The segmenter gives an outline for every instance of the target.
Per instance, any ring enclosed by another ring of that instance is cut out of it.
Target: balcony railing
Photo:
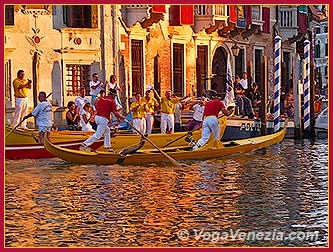
[[[214,15],[219,16],[227,16],[227,6],[225,5],[213,5]]]
[[[198,16],[227,16],[227,12],[226,5],[195,5],[195,15]]]
[[[131,27],[135,25],[137,22],[141,22],[144,20],[149,18],[151,16],[150,15],[149,11],[151,7],[148,5],[123,5],[122,8],[122,16],[124,21],[127,26],[127,27]]]
[[[293,15],[293,11],[281,11],[281,15],[280,22],[281,27],[295,27],[295,25],[293,23],[294,18]]]
[[[211,8],[208,8],[211,6],[203,5],[195,5],[194,8],[196,17],[197,16],[201,16],[212,15],[211,12]]]
[[[194,8],[195,14],[194,18],[195,20],[193,30],[194,32],[198,32],[202,30],[202,29],[206,29],[210,27],[216,29],[223,24],[227,22],[227,5],[195,5]]]
[[[150,5],[126,5],[127,8],[146,8]]]

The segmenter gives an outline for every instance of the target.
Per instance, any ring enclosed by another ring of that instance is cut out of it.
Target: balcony
[[[195,5],[194,8],[195,9],[194,22],[193,30],[196,34],[204,29],[206,29],[206,33],[210,33],[218,29],[222,29],[227,23],[228,18],[227,13],[227,5]]]
[[[151,7],[148,6],[150,5],[123,5],[121,9],[122,15],[122,17],[127,27],[131,27],[135,25],[137,22],[141,22],[145,20],[150,18],[150,11]]]
[[[295,38],[292,40],[294,41],[298,40],[297,35],[298,35],[297,16],[297,6],[290,6],[292,7],[286,6],[279,6],[278,16],[280,35],[283,41],[284,40]]]

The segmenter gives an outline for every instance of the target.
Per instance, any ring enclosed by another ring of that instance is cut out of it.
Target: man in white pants
[[[114,89],[110,91],[109,96],[102,97],[98,100],[97,107],[97,114],[95,118],[95,121],[97,125],[97,129],[95,133],[85,141],[81,145],[80,150],[87,150],[95,141],[99,139],[104,135],[104,146],[108,152],[115,152],[111,147],[110,134],[110,129],[108,125],[110,121],[110,117],[112,112],[119,120],[124,120],[124,116],[117,112],[116,104],[114,99],[117,93]]]
[[[210,137],[211,132],[214,136],[214,140],[219,140],[220,138],[220,126],[218,120],[218,115],[220,111],[224,114],[228,116],[232,113],[232,110],[227,110],[221,100],[217,99],[216,99],[206,103],[205,109],[204,112],[204,119],[202,127],[202,136],[193,148],[193,150],[197,149],[204,146],[208,141]],[[228,107],[232,109],[234,108],[232,107]]]
[[[30,113],[23,118],[26,119],[33,116],[36,117],[36,123],[38,127],[39,137],[39,139],[40,143],[44,143],[45,132],[46,133],[51,131],[52,123],[52,107],[51,103],[47,101],[45,92],[41,91],[39,94],[38,98],[40,102],[31,113]]]
[[[135,97],[137,99],[131,104],[130,108],[132,112],[133,124],[134,127],[133,132],[136,133],[138,132],[134,129],[137,129],[140,133],[145,134],[146,132],[146,122],[145,118],[146,116],[146,112],[148,109],[147,105],[146,103],[142,101],[141,96],[138,92]]]
[[[154,122],[154,115],[159,106],[158,102],[157,101],[153,96],[154,92],[153,92],[152,88],[146,90],[146,94],[145,97],[142,98],[142,102],[146,103],[148,107],[148,109],[146,113],[146,122],[147,134],[151,134]]]
[[[24,79],[25,74],[23,70],[19,70],[17,73],[17,77],[13,82],[15,101],[15,108],[13,122],[13,127],[17,126],[18,123],[26,116],[28,109],[28,103],[27,99],[28,93],[28,89],[31,89],[31,81],[29,78],[28,80]],[[25,120],[21,123],[21,127],[24,129],[28,129],[26,120]]]
[[[171,96],[171,90],[167,90],[165,94],[165,97],[160,98],[161,104],[161,133],[167,133],[169,134],[174,133],[174,120],[175,104],[179,103],[181,101],[180,98]]]

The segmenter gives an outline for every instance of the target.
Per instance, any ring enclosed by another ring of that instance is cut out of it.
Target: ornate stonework
[[[48,5],[44,5],[44,8],[37,9],[27,8],[26,9],[25,5],[22,5],[22,8],[20,10],[21,13],[27,15],[32,15],[36,16],[41,15],[47,15],[51,14],[50,7]]]

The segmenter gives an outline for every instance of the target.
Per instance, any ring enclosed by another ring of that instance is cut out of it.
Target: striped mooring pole
[[[306,39],[304,42],[304,69],[305,67],[304,76],[304,130],[306,131],[310,131],[310,83],[309,78],[310,80],[310,41]]]
[[[275,45],[274,56],[274,132],[278,131],[280,127],[280,100],[281,80],[281,42],[282,38],[278,35],[274,38]]]

